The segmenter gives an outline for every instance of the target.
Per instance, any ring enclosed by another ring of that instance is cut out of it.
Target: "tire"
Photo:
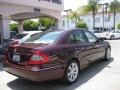
[[[67,84],[71,84],[75,82],[77,80],[79,73],[80,70],[78,62],[75,60],[73,60],[69,62],[66,68],[64,73],[63,82]]]
[[[110,38],[110,40],[114,40],[115,38],[115,36],[113,34]]]
[[[110,60],[111,56],[111,50],[109,46],[106,51],[105,58],[104,60],[106,61]]]

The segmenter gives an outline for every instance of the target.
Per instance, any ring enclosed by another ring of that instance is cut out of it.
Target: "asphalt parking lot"
[[[112,40],[108,42],[110,42],[112,47],[112,56],[111,60],[107,61],[108,62],[100,61],[95,63],[89,67],[82,71],[81,71],[77,82],[71,85],[67,85],[63,84],[62,83],[60,80],[56,80],[44,82],[31,82],[26,80],[20,79],[3,71],[2,65],[0,63],[0,90],[120,90],[120,40],[116,40],[112,41]]]

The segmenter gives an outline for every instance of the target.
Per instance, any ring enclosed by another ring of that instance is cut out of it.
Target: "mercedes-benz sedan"
[[[36,34],[35,34],[29,39],[25,42],[19,45],[14,45],[9,48],[6,52],[6,57],[3,63],[4,65],[4,70],[16,76],[30,80],[35,81],[42,81],[55,79],[62,78],[63,81],[67,83],[72,83],[76,81],[79,75],[80,70],[86,67],[95,61],[98,60],[104,59],[105,60],[109,60],[111,56],[111,48],[109,43],[100,39],[98,39],[95,35],[90,32],[86,30],[76,29],[72,29],[74,30],[60,31],[49,31]]]

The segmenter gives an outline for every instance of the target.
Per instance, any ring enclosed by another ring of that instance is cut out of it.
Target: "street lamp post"
[[[103,26],[102,30],[104,31],[104,20],[105,10],[106,8],[106,14],[107,12],[107,8],[106,7],[110,4],[107,3],[103,3],[105,4],[98,4],[102,6],[103,19]]]
[[[68,10],[64,10],[64,12],[67,12],[67,18],[68,30],[69,28],[69,23],[68,16],[70,11],[73,11],[70,9],[66,9]]]

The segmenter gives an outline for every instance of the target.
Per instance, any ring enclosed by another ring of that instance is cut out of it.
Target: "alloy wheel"
[[[78,76],[79,71],[78,66],[78,64],[76,63],[71,63],[68,68],[68,72],[67,75],[68,79],[70,82],[74,82]]]

